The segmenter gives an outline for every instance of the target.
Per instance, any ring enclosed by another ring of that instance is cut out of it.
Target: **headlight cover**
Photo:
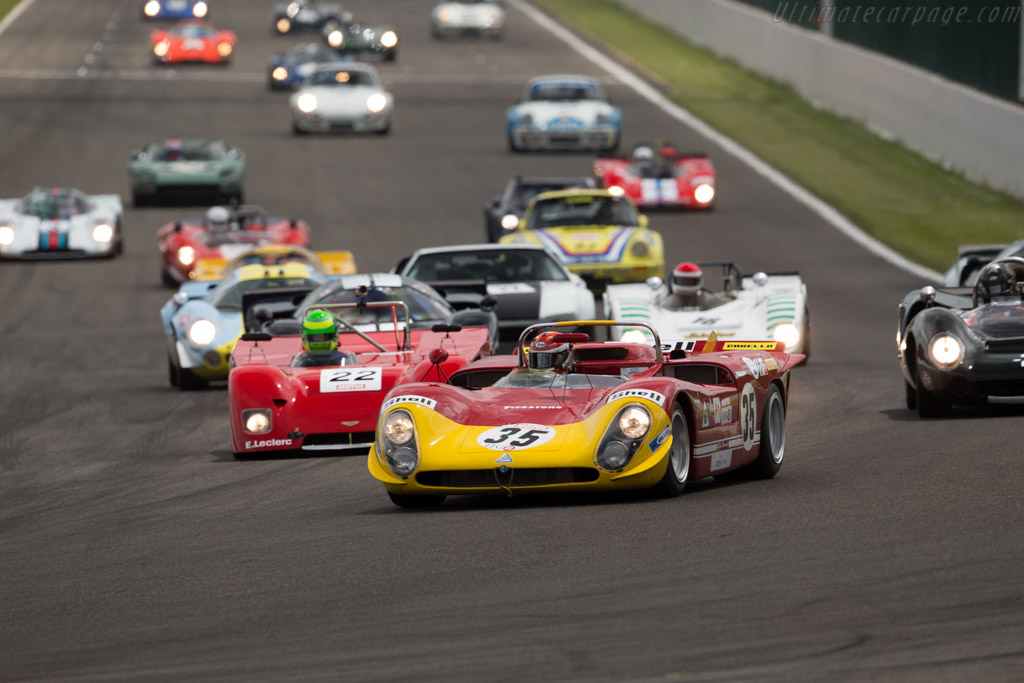
[[[218,54],[222,57],[226,57],[230,55],[233,50],[233,45],[229,42],[225,41],[221,42],[217,45],[217,50]]]
[[[519,218],[514,214],[510,213],[504,215],[501,220],[501,224],[502,228],[509,231],[516,230],[519,224]]]
[[[381,424],[379,438],[380,451],[379,456],[384,464],[395,474],[404,479],[411,475],[418,465],[418,453],[414,423],[411,416],[407,411],[399,409],[388,414]]]
[[[156,0],[149,0],[144,7],[144,13],[149,17],[155,17],[160,11],[160,3]]]
[[[397,34],[392,30],[387,30],[380,36],[379,43],[385,48],[390,49],[395,47],[398,41]]]
[[[644,406],[634,403],[622,408],[606,430],[595,454],[595,461],[598,467],[607,471],[620,471],[629,463],[643,442],[643,438],[650,431],[651,419],[650,413]]]
[[[179,248],[176,255],[177,259],[182,265],[189,266],[195,262],[195,248],[186,245]]]
[[[270,432],[272,425],[272,413],[270,409],[246,409],[241,412],[243,429],[247,434],[264,434]]]
[[[644,330],[632,328],[624,331],[621,337],[621,341],[625,343],[640,343],[649,344],[652,340],[649,335]]]
[[[374,93],[368,96],[366,102],[366,106],[369,111],[373,113],[381,113],[387,105],[387,98],[383,93]]]
[[[155,56],[162,57],[168,54],[169,48],[169,43],[166,41],[161,41],[156,44],[153,49]]]
[[[773,339],[778,342],[783,342],[786,346],[786,350],[788,351],[795,347],[800,341],[801,334],[799,329],[793,323],[784,323],[775,327],[772,333]]]
[[[277,81],[285,80],[288,76],[288,69],[282,66],[277,66],[272,72],[272,78]]]
[[[964,357],[965,348],[962,342],[954,335],[947,333],[941,333],[933,337],[929,345],[929,352],[934,362],[942,368],[947,369],[952,369],[961,363]]]
[[[335,29],[328,34],[327,41],[330,46],[335,48],[339,48],[343,45],[344,41],[344,34],[339,30]]]
[[[213,322],[205,319],[200,319],[193,322],[189,328],[188,332],[188,336],[191,342],[198,346],[205,346],[213,342],[216,336],[216,327]]]
[[[104,223],[100,223],[93,228],[92,237],[96,242],[104,243],[108,243],[112,241],[114,234],[113,228],[108,224]]]
[[[318,104],[316,96],[311,93],[304,93],[298,97],[296,101],[296,106],[299,110],[301,112],[309,114],[317,110]]]
[[[649,247],[646,243],[641,241],[638,241],[633,243],[630,250],[633,256],[640,258],[646,257],[649,253]]]
[[[708,204],[715,198],[715,190],[713,186],[703,182],[694,189],[694,197],[697,202],[701,204]]]
[[[9,246],[14,242],[15,236],[15,232],[12,227],[5,225],[0,227],[0,246]]]
[[[197,18],[202,18],[206,16],[208,12],[208,6],[206,2],[197,2],[193,7],[193,15]]]

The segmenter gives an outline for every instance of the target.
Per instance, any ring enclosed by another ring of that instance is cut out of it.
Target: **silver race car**
[[[506,12],[500,3],[493,0],[459,0],[443,2],[436,6],[432,14],[431,32],[435,38],[440,39],[463,35],[478,35],[497,40],[503,39],[505,34]]]
[[[88,195],[73,189],[55,187],[51,188],[36,188],[22,199],[0,200],[0,258],[21,259],[111,257],[121,253],[123,236],[122,225],[123,208],[119,195]]]
[[[377,70],[371,65],[358,63],[322,65],[310,74],[304,86],[293,94],[290,101],[293,131],[298,135],[315,132],[371,132],[382,135],[389,133],[393,108],[393,96],[383,88]]]
[[[525,327],[540,322],[593,319],[595,315],[595,300],[582,278],[568,271],[559,259],[539,245],[513,245],[474,244],[421,249],[399,263],[396,270],[399,274],[425,282],[443,292],[449,302],[459,308],[459,297],[485,295],[495,299],[494,310],[501,330],[518,333]]]
[[[527,84],[519,102],[508,109],[506,115],[507,137],[509,149],[515,152],[534,150],[592,150],[610,152],[617,148],[622,135],[621,110],[610,104],[602,86],[594,78],[578,75],[552,75],[533,78]]]

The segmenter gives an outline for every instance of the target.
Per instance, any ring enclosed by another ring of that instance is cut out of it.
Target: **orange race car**
[[[219,64],[225,64],[230,60],[236,41],[235,32],[216,29],[203,20],[184,20],[169,29],[154,30],[151,34],[152,49],[154,62],[158,64],[170,64],[186,62],[199,62]]]

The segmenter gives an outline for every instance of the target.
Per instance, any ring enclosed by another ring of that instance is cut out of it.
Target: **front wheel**
[[[917,391],[909,382],[905,380],[905,402],[908,410],[916,410],[917,406]]]
[[[772,384],[766,394],[765,405],[761,419],[761,434],[759,450],[757,459],[746,468],[753,478],[766,479],[774,477],[781,467],[784,455],[786,438],[785,431],[785,408],[781,392],[776,384]]]
[[[672,439],[666,471],[662,479],[655,487],[656,492],[665,497],[674,497],[680,495],[688,482],[691,459],[691,447],[687,422],[684,412],[680,407],[676,406],[671,419]]]
[[[446,495],[410,495],[393,493],[389,491],[388,494],[392,502],[397,506],[404,508],[433,508],[438,507],[445,501]]]
[[[191,391],[204,389],[208,386],[208,382],[197,375],[189,369],[181,368],[177,368],[178,386],[181,391]]]
[[[916,405],[919,418],[930,418],[949,417],[951,410],[951,404],[923,388],[916,391]]]

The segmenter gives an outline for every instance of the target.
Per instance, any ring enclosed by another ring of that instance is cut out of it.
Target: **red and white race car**
[[[169,29],[158,29],[151,32],[150,38],[154,63],[160,64],[170,64],[188,62],[196,62],[222,64],[229,62],[236,42],[235,32],[215,28],[203,20],[183,20]]]
[[[230,210],[224,207],[212,207],[205,218],[171,222],[158,229],[158,244],[161,255],[161,278],[165,285],[175,287],[194,278],[197,264],[202,260],[230,260],[258,245],[283,244],[308,247],[310,242],[310,227],[305,221],[269,216],[263,208],[251,204]]]
[[[302,349],[300,336],[273,337],[265,333],[244,333],[232,352],[233,365],[228,384],[232,449],[236,458],[279,452],[354,451],[366,452],[374,439],[375,426],[385,396],[393,387],[410,382],[444,382],[453,372],[491,353],[490,332],[487,326],[463,328],[454,324],[438,324],[429,329],[411,329],[402,320],[410,320],[408,307],[400,301],[313,305],[331,312],[346,332],[339,333],[339,350],[345,353],[345,364],[328,367],[292,367],[293,362]],[[366,332],[346,319],[346,312],[357,313],[376,308],[390,309],[391,330]]]
[[[680,153],[676,147],[668,143],[641,143],[634,147],[629,157],[600,157],[594,161],[594,173],[604,189],[617,194],[625,194],[643,209],[657,208],[710,209],[714,206],[716,195],[716,176],[714,166],[705,154],[693,153]]]

